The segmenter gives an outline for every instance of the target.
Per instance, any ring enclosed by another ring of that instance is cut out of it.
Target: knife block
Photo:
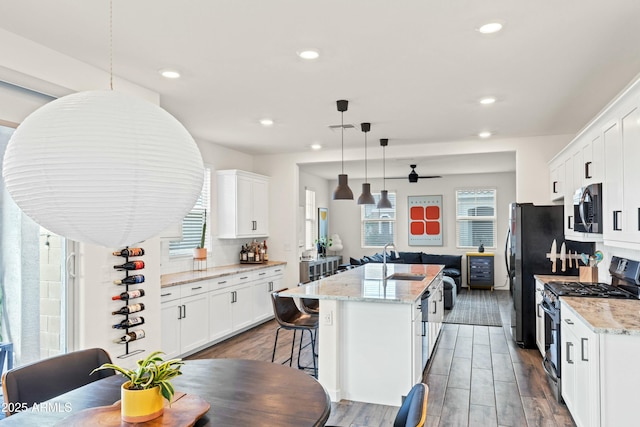
[[[599,282],[598,281],[598,268],[594,267],[580,266],[579,269],[579,282],[595,283]]]

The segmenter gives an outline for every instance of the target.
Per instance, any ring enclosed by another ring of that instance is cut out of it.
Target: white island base
[[[402,401],[413,385],[422,379],[421,361],[422,357],[421,337],[422,331],[420,304],[382,303],[321,299],[320,304],[321,317],[319,331],[319,380],[329,394],[332,401],[338,401],[342,399],[385,405],[400,406]]]

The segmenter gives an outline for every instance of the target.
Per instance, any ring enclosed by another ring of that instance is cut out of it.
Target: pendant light
[[[386,180],[385,173],[386,167],[385,148],[388,144],[388,139],[380,139],[380,144],[383,148],[383,189],[381,192],[381,197],[376,207],[380,209],[387,208],[389,209],[393,207],[388,197],[388,192],[386,189]]]
[[[361,123],[361,129],[365,136],[365,181],[362,185],[362,193],[358,199],[357,202],[358,205],[372,205],[376,203],[370,189],[370,183],[367,182],[367,134],[371,128],[371,123]]]
[[[348,100],[337,100],[337,108],[340,113],[341,111],[341,121],[342,143],[342,173],[338,177],[338,185],[333,194],[333,200],[353,200],[353,194],[351,190],[348,185],[348,176],[344,172],[344,121],[343,119],[344,111],[347,111],[348,107]]]
[[[113,73],[109,89],[78,92],[53,101],[34,111],[17,128],[8,144],[3,162],[3,176],[8,192],[23,212],[45,228],[68,239],[108,247],[122,247],[143,241],[180,222],[196,202],[203,186],[204,170],[202,158],[196,143],[181,123],[162,108],[145,100],[113,90]]]

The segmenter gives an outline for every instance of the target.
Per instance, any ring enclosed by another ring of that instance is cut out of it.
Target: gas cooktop
[[[604,283],[569,282],[561,282],[551,281],[546,283],[545,288],[552,292],[556,296],[581,296],[588,297],[611,298],[625,298],[627,299],[638,298],[638,296],[621,288]]]

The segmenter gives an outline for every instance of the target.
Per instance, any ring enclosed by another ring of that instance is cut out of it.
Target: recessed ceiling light
[[[171,69],[163,69],[158,72],[164,77],[170,79],[176,79],[180,77],[180,73],[178,71]]]
[[[266,127],[272,126],[274,123],[273,119],[265,118],[260,120],[260,124]]]
[[[311,145],[311,149],[316,150],[320,150],[322,147],[322,145],[318,143],[315,143]]]
[[[484,105],[488,105],[492,104],[496,102],[496,98],[494,97],[484,97],[479,100],[480,104]]]
[[[298,52],[298,56],[303,59],[310,60],[317,59],[319,56],[319,52],[316,50],[311,49],[307,49]]]
[[[492,133],[488,131],[483,131],[478,134],[479,137],[485,139],[490,137],[491,135],[492,137]]]
[[[498,32],[503,29],[503,24],[499,22],[492,22],[483,25],[478,28],[478,31],[483,34],[492,34]]]

